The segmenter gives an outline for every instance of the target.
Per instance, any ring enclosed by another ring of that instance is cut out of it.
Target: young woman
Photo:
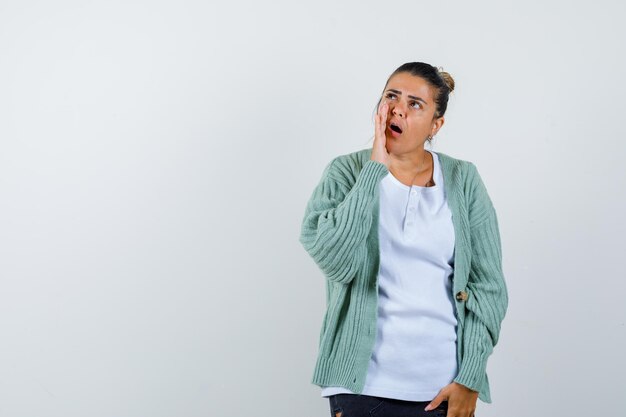
[[[490,389],[486,369],[487,360],[497,342],[508,304],[507,288],[502,270],[501,246],[496,212],[475,164],[424,148],[443,126],[449,93],[454,89],[454,81],[449,74],[421,61],[401,65],[388,79],[377,107],[373,147],[335,157],[327,166],[306,207],[299,240],[326,277],[326,309],[319,340],[319,351],[312,382],[322,388],[322,396],[328,398],[332,417],[376,416],[384,417],[424,416],[473,417],[478,398],[491,404]]]

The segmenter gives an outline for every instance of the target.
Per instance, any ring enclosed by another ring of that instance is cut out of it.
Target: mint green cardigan
[[[371,160],[371,147],[335,157],[326,167],[306,206],[299,241],[325,275],[327,308],[319,337],[319,351],[311,383],[320,386],[342,386],[356,393],[362,392],[377,332],[378,273],[379,263],[378,232],[379,198],[378,183],[389,171],[384,164]],[[475,164],[437,152],[443,173],[444,186],[455,232],[455,241],[452,292],[457,320],[457,352],[458,374],[453,380],[479,393],[478,399],[491,404],[489,380],[486,372],[487,360],[498,340],[502,321],[508,306],[507,288],[502,270],[501,244],[496,212]]]

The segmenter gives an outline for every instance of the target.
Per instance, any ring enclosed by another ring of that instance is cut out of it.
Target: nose
[[[397,116],[402,118],[405,113],[404,110],[400,107],[400,103],[396,103],[393,107],[392,110],[392,114]]]

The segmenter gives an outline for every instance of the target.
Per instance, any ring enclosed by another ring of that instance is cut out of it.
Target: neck
[[[394,172],[406,173],[407,175],[411,174],[415,175],[421,173],[430,168],[432,161],[432,157],[429,152],[422,147],[410,153],[400,154],[389,154],[391,159],[390,166]]]

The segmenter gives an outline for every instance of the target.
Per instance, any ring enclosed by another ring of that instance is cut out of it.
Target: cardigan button
[[[456,299],[460,301],[464,301],[467,300],[468,296],[468,294],[467,293],[463,291],[459,291],[456,295]]]

